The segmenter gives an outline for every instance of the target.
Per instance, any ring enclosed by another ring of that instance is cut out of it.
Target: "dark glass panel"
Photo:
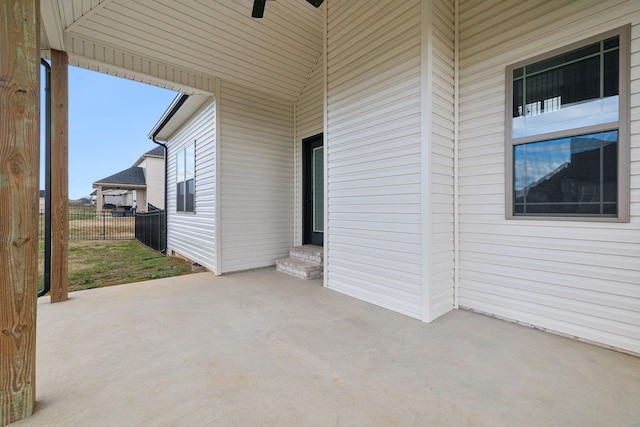
[[[513,82],[513,117],[518,117],[522,115],[524,110],[523,99],[523,80],[518,80]]]
[[[541,113],[544,105],[544,100],[560,97],[563,84],[562,72],[561,69],[555,69],[547,72],[537,74],[526,78],[526,104],[529,105],[533,103],[540,102],[539,107],[540,111],[534,111],[533,114]],[[530,110],[527,114],[532,114]]]
[[[179,211],[184,211],[185,205],[184,207],[185,189],[185,184],[184,182],[181,182],[177,183],[176,199],[177,205],[176,210]]]
[[[617,178],[618,166],[618,144],[614,143],[604,144],[602,151],[603,158],[602,162],[603,166],[603,198],[604,202],[617,202],[618,186]],[[617,139],[617,132],[613,131],[616,135],[616,141]]]
[[[523,214],[525,213],[524,208],[524,203],[517,203],[514,208],[514,214]]]
[[[562,105],[571,103],[600,98],[600,57],[593,57],[577,62],[562,67],[561,88],[560,87]]]
[[[534,75],[526,78],[526,104],[529,105],[540,101],[539,112],[543,112],[544,105],[542,101],[560,97],[562,105],[593,99],[600,99],[600,62],[598,57],[593,57],[558,68]],[[514,101],[516,89],[514,81]]]
[[[186,182],[186,188],[185,207],[185,211],[190,212],[194,212],[194,199],[195,201],[194,192],[194,181],[195,180],[191,179],[187,181]]]
[[[615,208],[603,204],[603,201],[615,202],[617,198],[617,131],[599,133],[519,145],[514,147],[514,213],[539,214],[561,214],[592,215],[607,214]]]
[[[616,216],[618,212],[617,211],[617,204],[607,203],[605,203],[604,206],[603,214],[605,215],[612,216]]]
[[[604,53],[604,97],[619,95],[619,50]]]
[[[619,36],[615,36],[614,38],[608,39],[604,41],[604,49],[606,50],[611,49],[617,47],[619,47]]]
[[[599,214],[600,205],[598,204],[586,205],[582,206],[575,203],[567,203],[565,204],[560,203],[556,204],[527,204],[527,214],[546,214],[569,215],[573,214],[576,215],[580,214],[585,215],[595,215]]]
[[[590,204],[585,203],[579,204],[575,209],[575,211],[571,210],[570,213],[573,213],[587,215],[600,215],[600,211],[601,207],[600,203],[595,202]]]
[[[578,49],[526,66],[525,69],[527,74],[531,74],[550,68],[556,67],[565,63],[569,62],[600,52],[600,43],[597,43]]]
[[[521,66],[520,68],[513,70],[513,79],[515,79],[519,78],[523,76],[523,69]]]

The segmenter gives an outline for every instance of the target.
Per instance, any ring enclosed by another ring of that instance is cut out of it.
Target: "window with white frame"
[[[596,220],[628,221],[629,215],[629,40],[629,27],[627,26],[542,56],[507,67],[506,167],[507,173],[507,218],[525,217],[574,218]]]
[[[195,142],[176,152],[176,211],[181,212],[194,212],[195,204],[195,187],[194,183],[195,173]]]

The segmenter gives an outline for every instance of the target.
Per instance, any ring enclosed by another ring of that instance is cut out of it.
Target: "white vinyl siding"
[[[296,104],[296,130],[294,159],[295,165],[295,222],[294,226],[295,234],[295,245],[302,245],[302,218],[303,214],[302,199],[302,140],[309,137],[314,136],[323,132],[324,120],[323,110],[324,83],[323,78],[324,62],[321,56],[312,71],[308,80]]]
[[[582,0],[558,2],[535,0],[526,2],[484,1],[480,2],[460,0],[460,141],[459,145],[460,261],[460,305],[501,317],[635,352],[640,352],[640,178],[640,13],[637,1],[592,1]],[[632,23],[631,60],[631,172],[630,183],[631,217],[629,223],[600,223],[573,221],[554,222],[533,220],[509,221],[505,219],[505,169],[504,162],[505,66],[624,25]]]
[[[145,176],[147,187],[147,194],[146,198],[148,203],[152,204],[158,208],[164,209],[164,159],[157,157],[148,157],[145,162]],[[139,209],[141,205],[140,200],[138,202]]]
[[[327,250],[327,286],[338,291],[419,319],[422,315],[421,180],[421,2],[415,0],[398,2],[328,1],[327,46],[328,102],[327,121],[328,231],[325,235]]]
[[[431,9],[431,58],[432,72],[431,108],[432,112],[430,123],[431,150],[428,154],[430,160],[431,182],[428,195],[431,205],[431,260],[428,270],[429,279],[428,292],[429,316],[432,320],[453,309],[454,305],[454,132],[454,17],[453,2],[446,0],[434,0]]]
[[[167,190],[168,194],[168,228],[167,245],[169,249],[198,263],[217,273],[216,268],[216,252],[215,229],[217,225],[215,215],[216,186],[215,155],[215,102],[211,101],[204,106],[173,135],[168,139],[168,186]],[[176,152],[195,142],[195,212],[176,212]]]
[[[220,149],[221,241],[222,273],[274,265],[277,258],[286,258],[293,241],[293,192],[294,184],[293,169],[294,125],[293,102],[282,100],[222,81],[220,97]]]

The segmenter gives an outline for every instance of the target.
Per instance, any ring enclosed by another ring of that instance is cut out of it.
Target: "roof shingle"
[[[99,184],[105,185],[106,184],[115,184],[137,186],[146,186],[146,180],[144,174],[143,168],[134,166],[102,179],[98,180],[93,183],[94,185]]]
[[[151,156],[164,157],[164,149],[162,146],[158,145],[158,146],[150,150],[143,155],[145,156]]]

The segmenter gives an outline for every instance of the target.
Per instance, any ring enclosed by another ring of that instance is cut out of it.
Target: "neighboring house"
[[[100,210],[106,206],[129,209],[135,205],[138,211],[147,211],[157,209],[164,209],[164,147],[158,146],[142,155],[131,167],[93,183],[93,187],[97,189],[95,192],[97,209]]]
[[[145,197],[136,199],[138,204],[138,209],[148,211],[156,209],[164,209],[165,203],[165,185],[164,176],[165,172],[164,159],[164,147],[158,146],[143,154],[134,164],[133,166],[142,168],[145,177],[146,189]]]
[[[44,213],[46,206],[46,190],[39,190],[39,209],[40,213]],[[92,200],[89,198],[81,198],[77,200],[69,200],[69,205],[82,206],[87,206],[92,204]]]
[[[250,19],[250,1],[184,2],[167,7],[154,2],[101,2],[59,0],[43,12],[44,31],[55,48],[68,51],[71,64],[182,91],[150,135],[168,145],[168,247],[219,274],[271,265],[295,244],[324,242],[324,286],[429,323],[459,306],[640,354],[640,3],[636,0],[513,1],[421,0],[391,1],[326,0],[319,10],[302,0],[268,1],[262,22]],[[590,169],[559,166],[575,158]]]
[[[108,207],[125,207],[129,208],[133,205],[134,195],[135,190],[114,189],[102,190],[102,204],[103,208]],[[97,190],[94,192],[97,198]]]
[[[85,197],[75,200],[71,200],[69,201],[69,205],[82,206],[88,206],[92,205],[93,199],[92,201],[92,197]]]

